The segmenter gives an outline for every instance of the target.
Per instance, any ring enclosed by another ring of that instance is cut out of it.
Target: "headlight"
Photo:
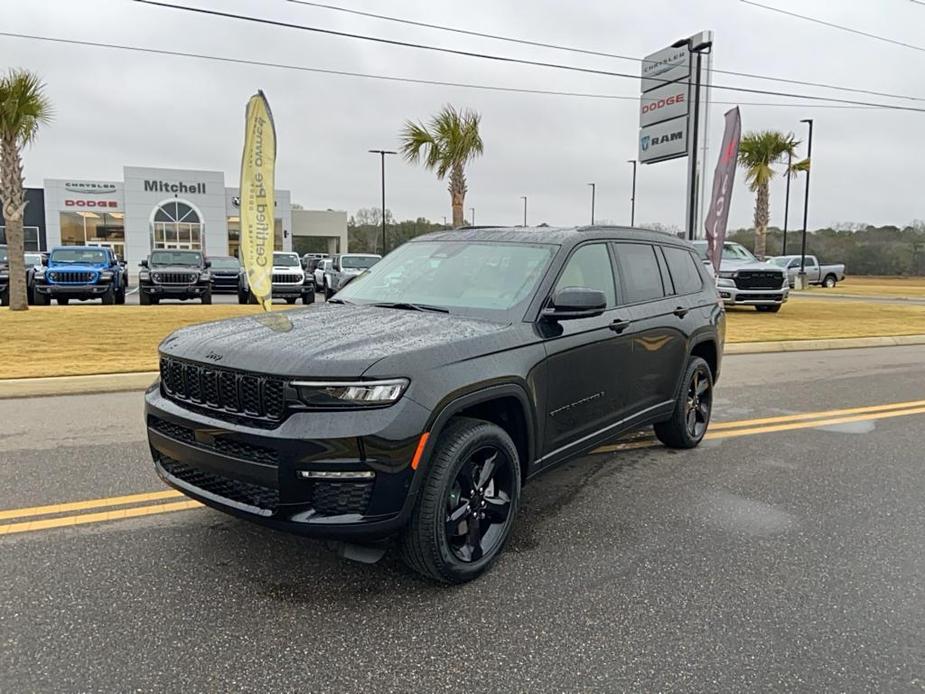
[[[725,287],[736,287],[734,280],[725,277],[721,277],[717,279],[717,285]]]
[[[100,273],[100,278],[106,280],[112,279],[114,274],[114,273],[110,271],[104,271]]]
[[[783,274],[782,275],[782,283],[781,288],[789,288],[789,279],[788,275],[785,273]]]
[[[200,273],[199,278],[200,281],[208,281],[212,278],[211,277],[210,273],[208,271],[204,271]]]
[[[734,278],[736,273],[733,271],[721,271],[718,273],[718,277],[726,279],[732,279]]]
[[[303,403],[310,407],[327,408],[358,406],[379,406],[392,404],[398,400],[409,384],[408,379],[400,378],[387,380],[347,382],[295,381],[291,384],[296,388]]]
[[[139,280],[147,281],[150,279],[150,275],[149,271],[143,270],[144,271],[140,271],[138,276]]]

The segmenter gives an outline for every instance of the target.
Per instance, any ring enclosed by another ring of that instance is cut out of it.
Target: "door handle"
[[[683,307],[677,307],[672,313],[679,318],[684,318],[690,310]]]
[[[609,329],[617,333],[621,333],[630,325],[630,321],[622,319],[616,319],[610,324]]]

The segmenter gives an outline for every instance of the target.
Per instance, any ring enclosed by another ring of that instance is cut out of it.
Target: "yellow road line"
[[[29,521],[0,525],[0,536],[56,528],[146,516],[151,515],[198,508],[202,506],[199,502],[189,500],[177,502],[136,507],[47,519]]]
[[[180,492],[170,489],[161,491],[72,502],[0,511],[0,520],[4,520],[84,510],[168,499],[183,496]]]
[[[719,431],[734,428],[751,427],[751,426],[830,417],[894,410],[925,406],[925,400],[880,405],[814,412],[801,413],[754,419],[723,422],[713,422],[710,426],[711,431]]]
[[[723,431],[707,432],[705,439],[718,439],[810,428],[814,428],[855,422],[889,418],[918,414],[925,414],[925,407],[920,407],[901,410],[878,412],[859,415],[789,423]]]

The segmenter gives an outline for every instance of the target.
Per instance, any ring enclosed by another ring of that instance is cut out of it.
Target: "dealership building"
[[[24,222],[26,250],[47,250],[60,245],[93,245],[110,247],[133,268],[154,249],[200,250],[211,256],[237,255],[240,242],[239,188],[226,187],[223,172],[136,167],[124,167],[122,181],[89,180],[73,178],[44,180],[44,189],[28,189]],[[328,253],[347,252],[347,217],[345,212],[293,209],[289,190],[276,190],[275,249],[300,251],[300,240],[324,239]]]

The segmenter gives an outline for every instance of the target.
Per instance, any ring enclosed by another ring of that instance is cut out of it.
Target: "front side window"
[[[700,291],[703,286],[702,277],[692,255],[687,250],[671,247],[662,247],[667,264],[669,272],[674,284],[675,293],[680,295],[694,293]]]
[[[557,247],[553,245],[500,243],[496,242],[421,241],[406,243],[378,262],[339,292],[336,297],[349,303],[368,304],[412,304],[443,308],[451,313],[498,320],[520,320]]]
[[[581,287],[599,290],[603,292],[607,301],[607,309],[616,305],[615,286],[612,265],[607,247],[603,242],[584,246],[575,251],[568,261],[555,287],[555,291],[568,287]]]
[[[664,292],[661,275],[654,247],[648,244],[630,243],[617,243],[616,248],[619,265],[622,276],[626,303],[634,303],[663,298]]]

